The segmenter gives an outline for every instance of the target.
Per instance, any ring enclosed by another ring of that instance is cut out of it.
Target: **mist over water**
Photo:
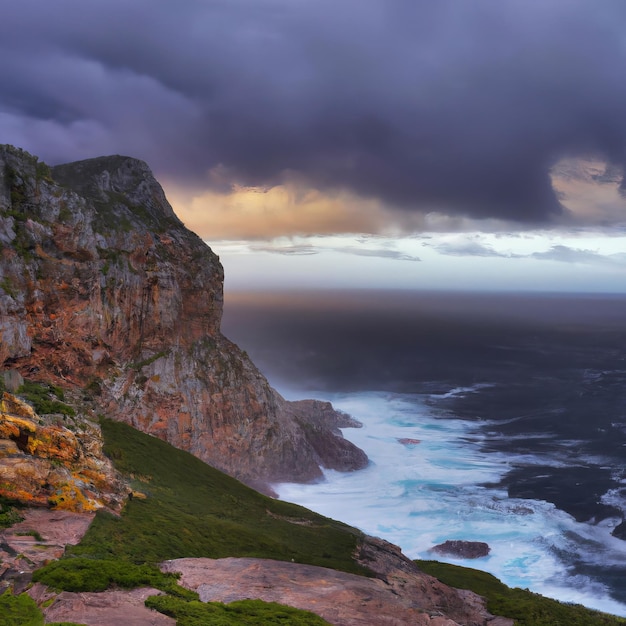
[[[325,481],[315,485],[278,485],[279,497],[296,502],[399,544],[409,557],[433,558],[428,549],[450,538],[488,542],[492,551],[487,558],[456,562],[492,572],[508,584],[626,616],[626,542],[611,535],[626,511],[626,298],[617,296],[570,296],[373,292],[315,292],[303,294],[231,294],[226,299],[223,332],[246,350],[275,387],[288,397],[319,396],[363,421],[363,429],[346,429],[343,434],[366,451],[372,462],[366,470],[350,474],[327,472]]]

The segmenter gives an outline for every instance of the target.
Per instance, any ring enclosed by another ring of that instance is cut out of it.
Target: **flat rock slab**
[[[186,558],[164,562],[161,567],[165,572],[178,572],[182,574],[180,584],[198,592],[202,601],[218,601],[226,603],[244,599],[259,599],[270,602],[275,602],[314,612],[335,626],[454,626],[458,623],[434,611],[414,606],[419,594],[408,593],[400,595],[387,584],[381,580],[354,575],[320,567],[262,559],[242,558],[209,559],[205,558]]]
[[[75,545],[81,540],[94,517],[95,513],[77,513],[39,508],[32,508],[21,511],[24,520],[0,532],[0,560],[3,564],[0,568],[0,592],[12,583],[16,592],[21,592],[30,580],[32,572],[40,567],[48,561],[58,559],[63,555],[66,545]],[[36,532],[40,538],[33,536]]]
[[[118,590],[113,590],[97,593],[80,592],[82,593],[63,592],[57,595],[52,605],[43,609],[46,622],[74,622],[94,626],[175,626],[176,620],[148,608],[144,604],[146,598],[152,595],[162,594],[158,590],[151,588],[141,588],[126,591]],[[45,592],[43,586],[35,586],[41,589],[35,588],[28,593],[37,601],[43,601]]]
[[[14,525],[10,530],[14,533],[32,530],[39,532],[46,543],[61,545],[75,545],[83,538],[96,513],[78,513],[40,508],[33,508],[23,511],[24,521]]]

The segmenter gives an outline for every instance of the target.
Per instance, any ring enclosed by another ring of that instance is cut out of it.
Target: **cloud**
[[[521,256],[516,254],[499,252],[488,246],[472,240],[462,240],[458,241],[451,241],[435,244],[431,244],[440,254],[452,256],[467,256],[490,257],[515,258]]]
[[[313,245],[308,244],[274,245],[267,244],[265,245],[251,245],[249,249],[253,252],[266,252],[280,254],[290,256],[299,256],[306,255],[304,256],[319,254],[320,250],[316,249]]]
[[[103,0],[23,0],[4,13],[0,29],[0,140],[17,144],[54,163],[108,153],[125,153],[145,159],[169,188],[186,189],[193,198],[209,198],[233,207],[244,189],[299,189],[335,202],[337,221],[328,212],[323,227],[376,232],[390,219],[410,230],[427,214],[510,221],[530,226],[570,219],[570,211],[553,188],[549,168],[562,156],[592,153],[623,166],[626,159],[626,49],[623,36],[626,25],[626,4],[621,0],[604,0],[600,5],[583,0],[477,0],[473,1],[359,0],[300,2],[289,0],[231,0],[227,1]],[[194,219],[209,228],[216,206],[195,200]],[[274,232],[297,232],[314,226],[311,214],[296,225],[269,220]],[[607,213],[585,212],[587,222],[625,219],[618,205]],[[308,210],[306,201],[283,205],[282,217]],[[234,229],[236,212],[229,227],[222,208],[216,210],[224,230]],[[264,237],[261,223],[251,230]]]
[[[293,185],[279,185],[268,189],[237,187],[230,192],[209,191],[192,193],[176,184],[166,186],[167,194],[178,216],[198,234],[208,240],[245,238],[250,239],[271,239],[279,235],[328,234],[339,232],[378,232],[386,229],[392,220],[376,200],[362,200],[349,193],[324,194],[316,190],[299,189]]]
[[[592,250],[572,248],[564,245],[554,245],[547,251],[532,253],[529,257],[539,260],[550,260],[568,263],[586,264],[619,265],[626,266],[626,253],[608,254],[610,255],[602,254]]]
[[[358,256],[374,257],[394,260],[418,262],[422,259],[414,255],[411,255],[400,251],[383,248],[364,248],[358,247],[346,246],[344,247],[336,247],[332,249],[335,251]]]
[[[393,260],[418,262],[422,260],[418,257],[393,248],[393,243],[386,241],[383,245],[375,246],[363,244],[372,243],[371,238],[354,238],[356,245],[340,245],[332,243],[332,238],[324,238],[320,244],[316,237],[308,241],[292,243],[285,243],[280,239],[257,244],[250,244],[247,249],[253,253],[264,252],[292,256],[305,256],[319,254],[323,252],[336,252],[358,256],[372,257]]]

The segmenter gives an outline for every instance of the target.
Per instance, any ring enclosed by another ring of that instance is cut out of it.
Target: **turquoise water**
[[[449,539],[487,542],[492,550],[487,557],[473,560],[437,559],[489,571],[508,585],[526,588],[547,596],[626,616],[626,605],[616,599],[614,591],[602,575],[583,573],[626,567],[626,543],[611,536],[611,531],[619,520],[608,519],[597,525],[580,523],[550,503],[540,500],[509,498],[506,490],[484,485],[496,483],[522,457],[513,453],[483,452],[485,424],[455,419],[437,417],[425,396],[368,392],[344,394],[315,394],[363,422],[361,429],[344,429],[344,436],[366,451],[371,462],[367,469],[353,473],[325,472],[325,481],[311,485],[280,484],[274,487],[282,499],[295,502],[395,543],[411,558],[434,558],[429,551],[432,547]],[[523,461],[532,462],[531,455],[525,454]],[[302,392],[295,392],[289,397],[303,397]],[[450,393],[465,393],[462,388]]]

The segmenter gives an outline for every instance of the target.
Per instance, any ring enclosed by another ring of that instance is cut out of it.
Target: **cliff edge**
[[[359,469],[368,464],[366,454],[342,437],[339,427],[352,425],[350,419],[322,401],[288,402],[277,393],[245,354],[220,333],[223,298],[223,268],[213,251],[176,217],[161,188],[144,162],[121,156],[102,157],[50,168],[32,155],[10,146],[0,146],[0,369],[16,370],[26,379],[61,386],[87,411],[122,421],[188,451],[204,461],[254,487],[268,491],[270,483],[285,480],[305,482],[321,478],[321,467],[347,471]]]

